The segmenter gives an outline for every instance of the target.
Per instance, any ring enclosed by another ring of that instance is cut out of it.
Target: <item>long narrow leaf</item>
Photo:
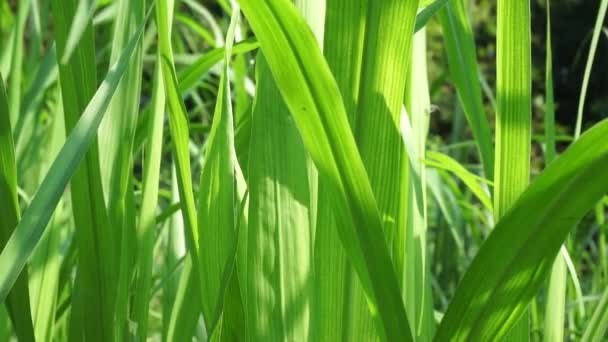
[[[441,23],[450,72],[455,84],[459,98],[472,131],[479,153],[486,177],[490,179],[494,178],[494,153],[492,149],[492,140],[490,127],[484,110],[478,73],[479,68],[477,60],[473,31],[465,10],[465,0],[450,0],[439,13],[439,18]]]
[[[87,106],[80,119],[68,137],[65,144],[50,168],[48,173],[38,191],[7,244],[0,255],[0,300],[5,299],[8,293],[40,238],[66,186],[89,147],[117,85],[125,70],[130,57],[143,32],[143,25],[133,37],[116,64],[111,68],[103,82]]]
[[[435,341],[462,341],[496,339],[504,336],[527,309],[528,304],[542,285],[560,248],[568,233],[608,190],[608,179],[602,177],[608,167],[608,146],[604,143],[608,130],[608,120],[604,120],[586,133],[538,177],[499,222],[476,256],[461,282],[436,335]],[[577,201],[571,200],[576,195]]]
[[[599,42],[599,38],[608,9],[608,0],[602,0],[599,7],[590,46],[587,60],[583,77],[579,99],[575,131],[574,133],[575,139],[581,135],[584,110],[584,108],[589,81],[597,47]]]
[[[4,81],[0,74],[0,245],[3,249],[20,220],[20,211],[17,193],[17,175],[14,145],[9,112],[9,105],[4,86]],[[6,303],[17,337],[23,340],[34,341],[34,330],[30,308],[30,303],[28,289],[28,273],[25,269],[16,281],[16,285],[10,294]],[[0,303],[5,301],[0,299]]]
[[[395,273],[383,233],[383,224],[365,168],[356,147],[339,90],[320,51],[312,33],[294,7],[285,0],[241,0],[241,6],[256,34],[275,80],[299,130],[305,145],[319,171],[320,175],[327,178],[328,184],[336,194],[333,202],[343,244],[357,271],[366,292],[372,314],[380,316],[378,332],[381,336],[390,340],[411,340],[411,335]]]

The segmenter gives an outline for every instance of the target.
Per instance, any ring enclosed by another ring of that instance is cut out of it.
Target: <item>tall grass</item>
[[[545,169],[533,175],[532,114],[531,12],[529,0],[497,1],[496,120],[492,126],[493,91],[480,69],[468,0],[339,0],[137,1],[20,0],[0,2],[0,78],[0,298],[6,305],[0,311],[0,340],[39,341],[200,341],[371,341],[602,340],[608,327],[605,218],[608,188],[608,121],[601,121],[582,132],[583,104],[608,0],[600,4],[582,87],[574,140],[566,150],[558,149],[550,11],[547,3],[545,118],[543,139]],[[433,128],[437,83],[453,86],[455,94],[453,145],[440,144]],[[447,64],[443,78],[435,81],[428,55],[434,38],[441,36]],[[584,241],[570,231],[582,221],[593,237]],[[582,266],[599,270],[594,275],[576,272]],[[473,140],[462,142],[466,127]],[[595,222],[586,216],[595,207]]]

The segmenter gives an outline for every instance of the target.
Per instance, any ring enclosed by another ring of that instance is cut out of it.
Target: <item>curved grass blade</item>
[[[602,0],[599,7],[597,17],[594,28],[589,51],[582,82],[577,113],[577,117],[574,135],[576,140],[581,135],[584,107],[589,81],[597,47],[599,42],[599,37],[602,30],[608,7],[608,0]]]
[[[434,151],[428,151],[427,154],[428,160],[424,162],[428,166],[434,167],[452,172],[463,182],[480,201],[488,211],[492,211],[493,207],[492,202],[489,196],[486,192],[484,188],[480,183],[490,183],[485,179],[480,177],[472,173],[455,160],[447,155]]]
[[[191,65],[179,73],[178,78],[181,93],[185,93],[192,89],[203,76],[215,65],[223,59],[226,51],[224,47],[220,47],[212,50],[206,53]],[[243,54],[257,49],[259,45],[257,41],[252,39],[235,44],[231,52],[233,54]]]
[[[608,167],[608,145],[604,143],[608,132],[608,120],[604,120],[592,128],[546,169],[530,186],[499,222],[483,245],[465,274],[439,328],[435,341],[460,341],[498,339],[504,336],[527,309],[528,304],[542,285],[561,246],[569,232],[608,190],[608,179],[602,177]],[[571,201],[575,195],[577,200]]]
[[[430,19],[450,2],[450,0],[436,0],[429,4],[425,7],[417,14],[416,19],[414,31],[417,32],[426,26],[426,25]]]
[[[339,89],[321,53],[314,36],[294,7],[285,0],[241,0],[240,4],[253,29],[256,34],[275,80],[299,130],[305,145],[321,176],[326,178],[334,194],[334,207],[342,242],[357,271],[369,302],[369,307],[373,317],[378,317],[378,335],[389,340],[412,340],[397,280],[383,232],[383,224],[366,171],[356,146]]]

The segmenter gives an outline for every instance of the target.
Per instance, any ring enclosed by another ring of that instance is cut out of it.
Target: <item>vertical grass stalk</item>
[[[531,129],[531,55],[530,4],[529,0],[499,0],[497,4],[497,115],[496,125],[494,216],[498,222],[528,186],[530,169]],[[528,315],[524,314],[513,328],[509,334],[508,341],[513,339],[525,341],[529,340]]]

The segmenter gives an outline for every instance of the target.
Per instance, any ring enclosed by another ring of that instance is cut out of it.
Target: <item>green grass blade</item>
[[[23,73],[24,55],[24,35],[26,23],[30,7],[31,0],[19,1],[17,17],[14,25],[14,36],[11,63],[11,71],[9,79],[9,86],[8,90],[10,117],[12,127],[14,128],[21,112],[22,86]]]
[[[177,291],[175,298],[168,328],[166,341],[184,341],[191,340],[195,332],[196,325],[200,316],[201,308],[201,296],[198,281],[195,276],[191,256],[187,254],[181,274]]]
[[[590,322],[588,323],[583,335],[581,339],[582,342],[586,342],[599,341],[606,337],[606,332],[608,329],[608,289],[606,289],[603,294],[597,306],[596,307]]]
[[[550,0],[546,0],[546,16],[547,20],[546,31],[546,36],[545,85],[545,115],[544,119],[545,135],[545,164],[548,164],[554,160],[556,155],[555,128],[555,111],[554,94],[553,71],[552,43],[551,32],[551,19]]]
[[[429,159],[425,162],[427,166],[430,166],[449,171],[456,175],[479,200],[487,210],[492,211],[493,209],[492,201],[482,185],[479,183],[487,183],[487,180],[476,175],[469,171],[454,159],[447,155],[434,151],[429,151],[427,155]]]
[[[439,17],[442,28],[448,60],[450,74],[453,79],[466,117],[473,133],[485,174],[488,179],[493,179],[494,173],[494,152],[492,148],[492,139],[490,127],[485,113],[479,79],[478,65],[473,32],[465,8],[465,0],[451,0],[439,13]]]
[[[185,237],[185,232],[182,213],[176,212],[168,221],[165,257],[165,261],[163,269],[163,276],[168,279],[163,284],[162,300],[163,304],[163,340],[170,341],[184,340],[176,334],[188,334],[185,339],[191,338],[194,328],[190,329],[191,321],[198,321],[201,311],[200,289],[192,276],[191,266],[187,265],[193,261],[187,259],[192,257],[187,255]],[[179,205],[180,199],[175,165],[172,165],[171,196],[172,203]],[[179,289],[185,286],[190,286],[185,295],[188,300],[184,300],[184,290]],[[182,264],[181,272],[176,272]],[[190,273],[185,277],[184,272]]]
[[[339,90],[321,53],[314,36],[294,7],[284,0],[261,1],[257,0],[241,0],[241,7],[257,36],[276,83],[299,130],[305,145],[319,171],[320,177],[325,177],[334,194],[334,207],[342,242],[356,269],[366,292],[370,310],[373,316],[379,317],[378,334],[390,340],[411,340],[411,334],[405,313],[395,272],[384,237],[382,219],[366,172],[349,125],[345,109]],[[382,102],[378,99],[370,108]],[[413,17],[410,25],[413,31]],[[402,97],[398,103],[400,109]]]
[[[70,134],[29,206],[4,249],[0,255],[0,299],[5,299],[36,245],[40,239],[49,220],[65,188],[91,145],[99,125],[116,87],[127,65],[128,60],[141,36],[143,29],[143,25],[132,38],[130,43],[124,51],[119,60],[109,71],[106,78],[87,106]],[[103,321],[95,321],[92,317],[100,312],[107,303],[96,306],[89,304],[91,313],[89,321],[96,326],[94,330],[103,325]],[[104,340],[104,336],[112,329],[104,331],[97,331],[97,335],[91,337],[91,340]],[[86,247],[91,251],[93,245],[91,241]],[[89,297],[87,301],[93,301],[94,297]],[[96,286],[101,284],[96,282]]]
[[[176,164],[179,194],[189,253],[191,253],[195,277],[198,277],[200,263],[199,230],[191,174],[191,167],[189,151],[189,135],[188,114],[180,94],[174,67],[172,47],[171,43],[172,7],[162,1],[156,5],[156,19],[159,37],[159,51],[161,55],[161,65],[169,113],[169,120],[171,136],[173,140],[173,146]]]
[[[67,64],[78,46],[80,41],[85,34],[87,27],[92,20],[95,13],[96,5],[96,0],[83,0],[78,3],[67,38],[64,51],[60,57],[61,64]]]
[[[196,61],[179,73],[178,77],[180,89],[181,92],[184,93],[192,89],[199,81],[210,69],[224,58],[225,52],[225,47],[220,47],[207,52]],[[260,45],[254,40],[248,40],[235,44],[232,50],[232,54],[243,54],[257,49]]]
[[[248,224],[246,302],[258,304],[249,306],[247,314],[249,337],[258,340],[305,340],[310,338],[310,317],[312,274],[312,251],[314,219],[314,206],[312,188],[316,177],[308,173],[311,163],[299,133],[281,96],[264,56],[259,52],[256,65],[256,91],[251,122],[250,155],[248,170],[249,200],[249,219]],[[311,29],[316,30],[317,41],[322,44],[322,24],[324,17],[324,1],[294,1],[297,8],[308,22]]]
[[[147,341],[148,329],[149,296],[152,283],[152,276],[154,244],[156,220],[156,210],[158,203],[158,198],[163,138],[163,131],[166,102],[163,79],[160,67],[160,55],[157,55],[157,62],[154,72],[154,80],[152,100],[152,108],[146,131],[147,139],[144,149],[144,171],[142,200],[137,229],[138,250],[137,265],[137,277],[135,288],[133,321],[137,323],[137,341]]]
[[[405,203],[394,193],[407,189],[407,164],[398,128],[406,80],[415,14],[417,3],[347,1],[329,1],[328,5],[326,27],[326,56],[344,98],[349,119],[384,220],[384,230],[390,249],[398,279],[402,278],[404,259],[404,239],[406,219],[400,215],[405,210]],[[376,338],[377,334],[358,281],[350,267],[344,264],[344,256],[333,247],[338,241],[336,234],[328,231],[318,233],[325,241],[317,240],[316,253],[327,254],[335,263],[323,266],[324,257],[315,257],[321,263],[316,267],[322,272],[327,272],[328,276],[320,275],[319,281],[332,277],[334,281],[318,285],[317,304],[324,315],[330,315],[331,319],[320,323],[320,339],[335,339],[341,334],[346,338],[350,336],[359,336],[364,339]],[[325,201],[333,201],[331,194],[321,191],[320,198],[319,227],[332,227],[338,224]],[[376,37],[384,37],[381,41]]]
[[[341,244],[337,228],[337,223],[332,204],[335,200],[333,192],[329,186],[330,182],[321,176],[319,180],[318,210],[316,226],[320,228],[315,231],[313,301],[311,323],[311,339],[318,341],[337,341],[353,336],[356,329],[364,328],[370,325],[371,315],[367,309],[361,285],[351,264],[348,263],[347,256],[343,248],[335,248]],[[346,111],[351,127],[355,121],[359,94],[364,42],[366,9],[365,2],[348,0],[327,0],[324,40],[324,53],[328,64],[335,78],[343,98]],[[372,336],[361,335],[359,330],[359,336],[364,339],[374,338],[377,332],[366,329]]]
[[[71,214],[64,205],[66,196],[64,193],[64,198],[60,201],[48,227],[32,256],[29,265],[29,269],[31,273],[30,283],[32,303],[32,316],[34,321],[36,341],[52,341],[56,330],[55,312],[57,308],[58,290],[62,258],[61,246],[68,227],[65,223]],[[65,124],[63,118],[61,105],[56,107],[50,135],[47,141],[48,151],[37,161],[44,165],[41,174],[45,174],[50,165],[65,142]],[[57,90],[53,96],[59,98],[60,94]]]
[[[415,34],[405,104],[408,112],[402,115],[400,127],[408,155],[409,170],[409,182],[407,210],[408,214],[407,229],[405,236],[405,248],[406,252],[403,291],[409,320],[413,323],[416,341],[431,341],[434,334],[435,324],[433,302],[431,288],[431,281],[429,253],[427,247],[427,192],[426,167],[422,162],[426,154],[426,139],[428,131],[431,108],[427,71],[426,40],[426,29]]]
[[[497,8],[497,103],[496,126],[494,208],[494,218],[498,222],[526,188],[529,182],[530,172],[531,144],[531,41],[530,18],[530,0],[498,0]],[[529,338],[528,315],[526,313],[514,327],[507,338],[526,342]]]
[[[17,193],[17,176],[14,145],[12,134],[8,100],[4,86],[4,81],[0,74],[0,246],[4,248],[20,219],[20,211]],[[16,285],[10,293],[6,302],[16,335],[20,340],[29,341],[34,341],[34,330],[30,308],[30,302],[28,288],[28,274],[26,270],[17,274]],[[4,302],[5,296],[2,296],[0,302]]]
[[[414,31],[417,32],[424,28],[430,19],[450,2],[450,0],[435,0],[418,12],[416,19]]]
[[[102,189],[97,140],[94,133],[91,137],[91,144],[84,158],[70,180],[71,189],[72,209],[76,230],[75,234],[78,247],[78,268],[72,298],[72,313],[70,317],[70,328],[69,339],[73,341],[84,339],[111,339],[114,315],[115,281],[114,237],[109,225]],[[89,101],[94,96],[97,83],[94,34],[92,22],[84,22],[83,35],[69,61],[64,64],[59,63],[59,71],[66,129],[68,135],[76,130],[76,126]],[[52,1],[51,5],[56,24],[57,55],[62,55],[65,50],[69,32],[79,1],[68,1]],[[84,129],[88,134],[88,128],[98,128],[97,118],[101,119],[104,115],[93,112],[90,116],[88,124]],[[52,194],[43,196],[44,201],[53,200],[53,209],[57,202]],[[71,152],[69,158],[80,157],[75,153]],[[72,162],[66,160],[62,163]]]
[[[553,264],[551,269],[551,273],[549,279],[549,286],[547,292],[547,303],[545,309],[545,317],[543,331],[543,340],[556,342],[564,340],[564,328],[566,304],[567,274],[567,269],[566,264],[562,256],[558,255]]]
[[[248,181],[250,192],[247,259],[247,302],[257,304],[249,306],[247,315],[250,337],[257,340],[295,340],[308,338],[311,268],[311,237],[309,180],[307,172],[307,157],[303,143],[277,88],[263,56],[259,55],[256,62],[257,86],[252,119],[251,152]]]
[[[202,310],[208,332],[214,330],[223,313],[224,301],[224,294],[229,284],[233,270],[237,243],[237,207],[239,202],[236,198],[236,181],[235,176],[236,153],[234,147],[234,124],[229,74],[231,52],[234,39],[234,32],[239,13],[238,9],[233,11],[233,15],[227,35],[223,70],[220,80],[212,126],[206,144],[206,150],[199,189],[198,216],[200,231],[200,246],[204,246],[204,252],[200,256],[201,264]],[[240,292],[232,295],[239,296]]]
[[[560,255],[555,260],[551,270],[551,274],[549,278],[549,286],[547,292],[547,303],[545,309],[545,320],[543,330],[543,337],[545,341],[549,341],[560,342],[564,340],[564,327],[566,306],[567,274],[567,268],[564,258]],[[546,47],[545,95],[545,165],[549,164],[554,160],[556,155],[555,136],[555,109],[553,87],[552,51],[551,32],[551,21],[550,0],[546,1],[547,30]]]
[[[115,337],[119,342],[128,337],[129,286],[134,272],[136,244],[136,217],[129,204],[134,202],[132,185],[133,147],[141,94],[143,58],[143,39],[137,45],[129,64],[100,126],[98,133],[101,177],[109,218],[117,246],[117,261],[118,276],[117,283],[116,316],[114,320]],[[145,0],[123,0],[118,2],[118,12],[115,22],[110,63],[115,63],[131,37],[141,25],[145,17]]]
[[[599,7],[596,21],[595,23],[587,60],[583,77],[579,99],[576,124],[574,135],[576,140],[581,134],[585,100],[590,77],[595,55],[599,41],[599,37],[602,30],[608,7],[608,0],[602,0]]]
[[[529,303],[543,284],[557,254],[568,233],[608,190],[608,180],[602,176],[608,166],[608,146],[604,142],[608,129],[608,120],[604,120],[586,133],[542,173],[536,179],[498,223],[475,257],[461,282],[439,328],[435,341],[463,341],[497,339],[503,337],[526,311]],[[577,200],[571,201],[575,195]]]

